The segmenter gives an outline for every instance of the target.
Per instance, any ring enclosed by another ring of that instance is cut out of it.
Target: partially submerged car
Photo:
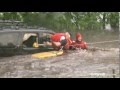
[[[48,50],[46,51],[54,49],[51,47],[53,46],[47,46],[43,43],[46,42],[50,42],[50,36],[54,34],[55,34],[55,32],[51,30],[33,29],[27,29],[11,30],[8,29],[4,30],[0,30],[0,56],[2,56],[17,54],[25,54],[43,51]],[[36,44],[41,46],[37,46],[33,43],[38,43]]]

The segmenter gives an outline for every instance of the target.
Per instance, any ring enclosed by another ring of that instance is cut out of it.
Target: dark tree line
[[[26,25],[35,26],[44,27],[52,29],[56,31],[60,31],[63,30],[61,31],[71,30],[69,31],[76,30],[102,30],[107,29],[104,27],[109,24],[114,31],[118,31],[119,25],[119,13],[117,12],[0,12],[0,19],[3,20],[16,20],[23,21]]]

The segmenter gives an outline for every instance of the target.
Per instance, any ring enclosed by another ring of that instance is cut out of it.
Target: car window
[[[36,33],[25,33],[23,37],[23,46],[26,47],[35,47],[33,45],[35,44],[33,43],[38,43],[38,34]]]
[[[0,33],[0,46],[12,46],[17,45],[19,36],[19,33]]]
[[[39,43],[41,43],[41,44],[48,41],[49,42],[51,42],[51,39],[50,39],[53,34],[52,33],[42,32],[44,33],[40,33],[39,38]]]

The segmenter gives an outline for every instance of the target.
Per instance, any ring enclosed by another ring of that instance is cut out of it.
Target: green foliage
[[[55,31],[61,32],[64,31],[71,31],[88,30],[98,30],[105,29],[105,25],[109,23],[113,29],[115,29],[119,27],[119,13],[117,12],[1,12],[0,15],[0,19],[5,19],[18,20],[23,21],[26,25],[35,26],[44,27],[52,29]]]

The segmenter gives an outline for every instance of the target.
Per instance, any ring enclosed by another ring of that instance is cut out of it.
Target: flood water
[[[10,57],[0,58],[0,78],[104,78],[111,78],[115,77],[118,78],[119,76],[119,49],[117,48],[112,48],[108,50],[80,50],[70,51],[61,56],[48,58],[44,59],[37,59],[30,56],[32,55],[21,55]]]
[[[114,42],[112,43],[108,43],[106,44],[102,43],[102,44],[90,45],[88,46],[97,47],[101,48],[99,49],[79,50],[68,51],[68,52],[61,56],[48,58],[44,59],[37,59],[30,56],[32,55],[20,55],[9,57],[0,57],[0,78],[115,78],[113,77],[118,78],[120,77],[119,71],[120,67],[119,52],[119,44],[118,42]],[[113,33],[109,35],[110,34],[96,34],[96,37],[93,32],[92,34],[88,33],[87,35],[86,33],[85,41],[87,41],[89,43],[101,41],[111,40],[115,40],[118,39],[118,34],[113,34]]]

